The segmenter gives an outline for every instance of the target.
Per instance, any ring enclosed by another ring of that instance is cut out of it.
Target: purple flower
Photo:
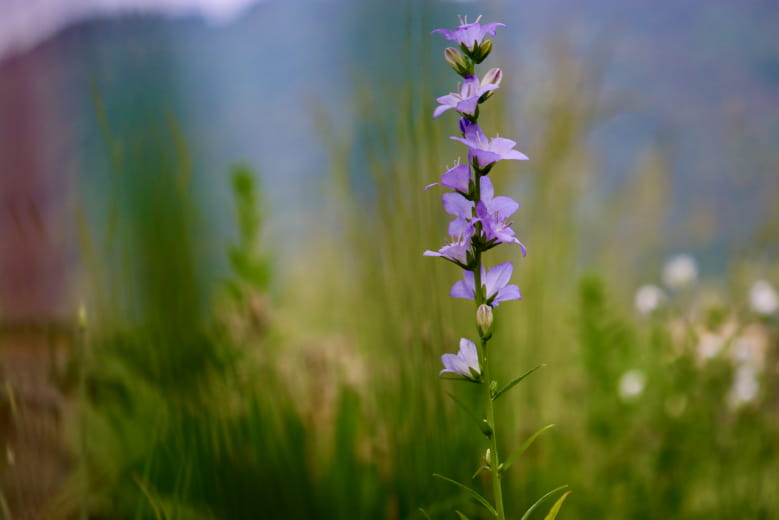
[[[445,211],[457,218],[450,223],[448,231],[450,236],[454,237],[462,235],[472,235],[474,231],[472,222],[474,205],[473,201],[468,200],[461,193],[446,193],[442,195],[442,201]]]
[[[478,77],[474,75],[469,75],[464,77],[464,81],[459,88],[459,93],[453,93],[440,97],[436,101],[440,104],[434,111],[433,118],[436,118],[445,112],[453,108],[460,113],[473,116],[478,105],[479,99],[487,92],[498,89],[500,85],[493,83],[489,83],[490,78],[486,77],[484,81],[480,82]]]
[[[442,257],[458,263],[465,266],[468,262],[467,254],[471,246],[471,236],[462,235],[458,237],[452,237],[452,241],[437,251],[427,250],[422,254],[425,256],[433,256]]]
[[[479,16],[475,22],[468,24],[467,20],[461,19],[460,21],[461,25],[453,31],[446,29],[438,29],[431,32],[444,35],[447,40],[456,42],[463,45],[471,51],[477,46],[481,44],[484,38],[488,34],[494,36],[498,27],[505,27],[505,24],[499,23],[490,23],[482,26],[479,22],[482,16]]]
[[[480,128],[478,124],[470,122],[466,120],[460,120],[460,127],[464,134],[465,138],[457,137],[450,137],[450,139],[457,140],[465,144],[469,147],[469,163],[472,163],[475,157],[478,163],[479,168],[485,168],[489,165],[502,159],[521,160],[528,160],[527,156],[518,151],[513,149],[516,144],[516,142],[506,138],[496,137],[492,139],[488,139]]]
[[[476,207],[476,212],[487,240],[490,241],[494,240],[496,244],[509,242],[519,244],[524,255],[526,255],[526,247],[515,236],[515,232],[510,228],[511,223],[506,221],[519,207],[519,203],[508,197],[502,196],[494,197],[494,189],[491,180],[486,176],[481,176],[480,181],[480,194],[481,198]]]
[[[425,187],[425,191],[429,190],[432,186],[440,185],[465,194],[469,193],[469,184],[471,175],[469,166],[457,164],[446,172],[441,177],[441,182],[431,184]]]
[[[484,265],[481,266],[481,275],[482,285],[485,289],[486,303],[493,307],[497,307],[500,302],[515,299],[520,299],[521,295],[519,289],[516,285],[507,285],[513,271],[513,265],[510,261],[495,266],[485,273]],[[467,270],[463,270],[463,280],[456,282],[452,287],[450,291],[450,296],[462,298],[474,299],[475,289],[475,285],[474,272]]]
[[[477,350],[475,344],[471,341],[465,338],[461,338],[459,346],[459,350],[457,354],[444,354],[441,358],[445,368],[438,374],[450,373],[460,375],[475,381],[479,380],[480,376],[480,369]]]

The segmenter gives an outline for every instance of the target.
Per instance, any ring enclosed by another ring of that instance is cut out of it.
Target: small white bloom
[[[701,334],[699,342],[696,348],[699,359],[704,361],[716,357],[721,351],[725,343],[725,338],[721,335],[710,332],[705,332]]]
[[[750,365],[743,365],[737,368],[729,397],[729,402],[732,407],[736,407],[753,401],[757,398],[759,391],[759,384],[757,380],[755,371]]]
[[[681,289],[690,286],[697,280],[698,272],[696,261],[690,254],[681,254],[670,258],[664,267],[662,275],[663,283],[669,288],[673,290]]]
[[[772,285],[768,282],[764,280],[757,280],[752,286],[749,292],[749,301],[750,307],[755,313],[763,315],[770,315],[776,313],[779,308],[779,295]]]
[[[659,307],[666,300],[666,295],[662,289],[655,285],[648,284],[640,287],[635,294],[635,307],[641,315],[649,315]]]
[[[624,373],[619,380],[619,396],[625,401],[632,400],[637,397],[643,392],[645,385],[645,376],[642,370],[637,369],[633,369]]]

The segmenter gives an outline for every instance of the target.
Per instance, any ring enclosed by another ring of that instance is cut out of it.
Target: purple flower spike
[[[486,35],[494,36],[498,27],[505,27],[505,24],[499,23],[490,23],[482,26],[479,22],[482,16],[479,16],[475,22],[468,24],[466,20],[461,20],[461,25],[453,31],[446,29],[438,29],[431,32],[442,34],[448,41],[455,41],[459,44],[463,44],[470,50],[481,44]]]
[[[513,271],[513,265],[510,261],[495,266],[485,273],[484,265],[481,268],[481,275],[482,285],[485,289],[487,304],[493,307],[497,307],[500,302],[510,300],[521,299],[521,295],[519,289],[516,285],[507,285]],[[461,298],[474,299],[475,291],[475,285],[474,272],[467,270],[463,270],[463,280],[456,282],[452,287],[450,291],[450,296]]]
[[[432,186],[440,185],[465,194],[469,193],[469,182],[471,177],[469,165],[456,165],[443,174],[441,178],[441,182],[433,183],[425,187],[425,191],[429,190]]]
[[[496,137],[492,139],[488,139],[477,123],[466,124],[461,121],[460,127],[465,136],[464,138],[458,137],[450,137],[450,139],[457,140],[465,144],[469,147],[469,163],[472,163],[476,157],[479,168],[485,168],[491,164],[504,159],[517,160],[528,160],[527,156],[518,151],[513,149],[516,145],[516,142],[506,138]]]
[[[462,235],[458,237],[453,237],[453,241],[436,251],[428,250],[423,253],[424,256],[429,256],[442,257],[463,265],[467,264],[467,254],[471,246],[471,235]]]
[[[494,240],[496,244],[503,243],[516,243],[521,247],[523,255],[526,255],[526,247],[516,237],[507,220],[519,207],[519,203],[508,197],[502,196],[494,197],[494,189],[491,180],[486,175],[480,178],[480,191],[481,199],[475,208],[479,220],[482,224],[482,228],[488,241]]]
[[[478,77],[474,75],[468,75],[459,89],[459,93],[453,93],[440,97],[436,101],[440,104],[434,111],[433,118],[437,118],[442,114],[447,111],[454,108],[457,112],[473,116],[478,105],[479,99],[487,92],[498,89],[500,85],[493,83],[480,82]]]
[[[459,346],[459,350],[457,354],[444,354],[441,358],[445,368],[440,371],[439,375],[446,373],[460,375],[472,380],[477,381],[480,376],[480,369],[477,350],[475,344],[471,341],[465,338],[461,338]]]

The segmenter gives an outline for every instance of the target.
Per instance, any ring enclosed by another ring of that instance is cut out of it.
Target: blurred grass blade
[[[433,476],[451,483],[459,487],[465,491],[469,494],[485,507],[493,516],[497,517],[497,512],[487,499],[471,488],[459,482],[434,472]]]
[[[430,516],[425,509],[424,509],[420,507],[418,509],[424,517],[424,518],[428,520],[432,520]]]
[[[520,376],[516,378],[509,383],[502,389],[493,396],[493,400],[496,400],[502,395],[518,384],[527,377],[537,370],[545,366],[545,364],[541,364],[531,369]]]
[[[539,436],[546,431],[554,427],[556,424],[550,424],[537,431],[532,435],[509,456],[502,466],[501,471],[506,471],[513,463],[536,439]]]
[[[469,520],[469,518],[464,514],[458,510],[455,511],[455,512],[460,520]]]
[[[552,507],[549,512],[545,518],[545,520],[555,520],[561,508],[563,503],[567,497],[567,496],[571,494],[571,491],[567,491],[561,496],[558,499]]]
[[[535,509],[547,499],[554,494],[559,491],[568,487],[567,485],[563,485],[547,493],[537,500],[525,513],[521,518],[521,520],[527,520]]]

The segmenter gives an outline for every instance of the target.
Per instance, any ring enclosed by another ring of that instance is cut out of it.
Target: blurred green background
[[[503,87],[481,110],[486,133],[514,138],[531,161],[497,166],[491,176],[500,191],[520,201],[514,229],[530,250],[526,259],[509,246],[490,252],[489,264],[511,260],[524,299],[497,308],[494,347],[497,376],[502,382],[541,363],[546,365],[497,405],[504,454],[547,423],[556,425],[524,453],[505,480],[507,509],[514,519],[547,490],[567,483],[573,491],[558,518],[725,520],[779,518],[779,249],[779,112],[779,42],[774,34],[779,10],[773,2],[541,2],[406,2],[260,2],[215,25],[194,14],[175,16],[136,12],[85,19],[0,60],[0,159],[2,190],[0,285],[3,461],[0,518],[187,519],[308,518],[425,518],[454,518],[455,507],[478,519],[484,512],[466,495],[431,476],[437,472],[467,483],[480,463],[487,442],[446,392],[477,409],[477,388],[437,378],[441,354],[455,351],[459,337],[473,337],[472,305],[446,296],[458,269],[421,253],[443,244],[447,220],[437,193],[421,191],[465,151],[447,138],[457,132],[455,115],[431,120],[435,97],[454,89],[457,78],[441,58],[446,42],[431,29],[455,26],[457,13],[506,23],[485,66],[503,67]],[[483,473],[471,484],[486,491],[490,482]]]

